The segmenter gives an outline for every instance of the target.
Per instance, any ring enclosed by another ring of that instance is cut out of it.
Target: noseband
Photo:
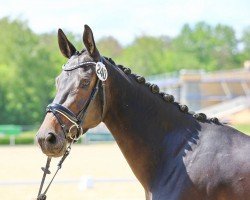
[[[53,113],[60,125],[66,139],[69,138],[75,142],[79,139],[83,132],[82,126],[88,109],[91,102],[95,97],[99,89],[100,85],[101,85],[101,86],[103,90],[103,101],[105,102],[104,86],[104,82],[102,80],[102,84],[100,84],[100,80],[99,78],[98,78],[91,92],[91,93],[83,107],[80,111],[78,115],[74,114],[71,110],[60,104],[56,103],[52,103],[48,105],[46,109],[46,113]],[[100,62],[82,62],[70,67],[67,67],[67,64],[63,65],[62,69],[65,71],[71,71],[73,70],[91,65],[95,65],[95,66],[99,63],[104,63]],[[61,115],[67,118],[73,125],[68,129],[61,119],[60,116]],[[72,132],[75,127],[76,129],[76,134]],[[103,111],[104,109],[104,104],[103,106]]]

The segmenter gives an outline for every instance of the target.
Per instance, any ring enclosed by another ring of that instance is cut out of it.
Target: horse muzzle
[[[66,149],[67,143],[66,139],[60,135],[62,135],[63,134],[58,135],[52,132],[44,133],[42,133],[38,132],[36,138],[39,145],[43,153],[50,157],[59,157],[63,155]]]

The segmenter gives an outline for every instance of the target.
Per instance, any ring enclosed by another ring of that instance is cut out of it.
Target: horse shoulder
[[[248,184],[250,176],[250,138],[242,133],[228,126],[206,125],[203,126],[199,135],[199,141],[197,147],[194,147],[192,152],[188,152],[186,157],[184,157],[184,162],[190,179],[197,188],[197,189],[211,197],[227,195],[227,199],[239,199],[237,196],[241,196],[240,199],[246,199],[245,196],[247,192],[247,196],[250,191],[243,189],[246,188],[250,188]]]

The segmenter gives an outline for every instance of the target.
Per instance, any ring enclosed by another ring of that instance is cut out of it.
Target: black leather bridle
[[[93,88],[89,97],[85,103],[83,107],[77,115],[72,112],[71,110],[60,104],[56,103],[52,103],[48,105],[46,109],[46,113],[53,113],[60,125],[66,139],[70,138],[72,140],[75,142],[79,139],[83,132],[82,126],[88,109],[91,102],[95,97],[98,92],[100,86],[103,90],[103,102],[105,102],[104,86],[104,82],[102,80],[102,84],[100,84],[101,80],[97,77],[97,80],[94,87]],[[80,62],[82,63],[78,63],[75,65],[67,68],[67,64],[63,65],[62,69],[65,71],[70,71],[83,67],[96,65],[98,63],[94,62]],[[68,119],[73,125],[68,129],[59,116],[62,115]],[[76,128],[76,134],[71,131],[75,128]],[[104,109],[104,104],[103,106],[103,111]]]

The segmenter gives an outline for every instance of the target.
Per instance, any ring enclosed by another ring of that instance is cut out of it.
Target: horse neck
[[[133,78],[126,75],[119,69],[115,66],[111,66],[108,68],[109,74],[106,85],[106,93],[107,111],[103,121],[111,132],[134,173],[145,189],[149,189],[151,183],[160,159],[162,149],[160,145],[165,138],[166,134],[177,128],[174,121],[177,119],[183,120],[183,113],[177,111],[176,106],[171,103],[167,103],[163,101],[158,94],[152,94],[147,86],[138,84]]]

